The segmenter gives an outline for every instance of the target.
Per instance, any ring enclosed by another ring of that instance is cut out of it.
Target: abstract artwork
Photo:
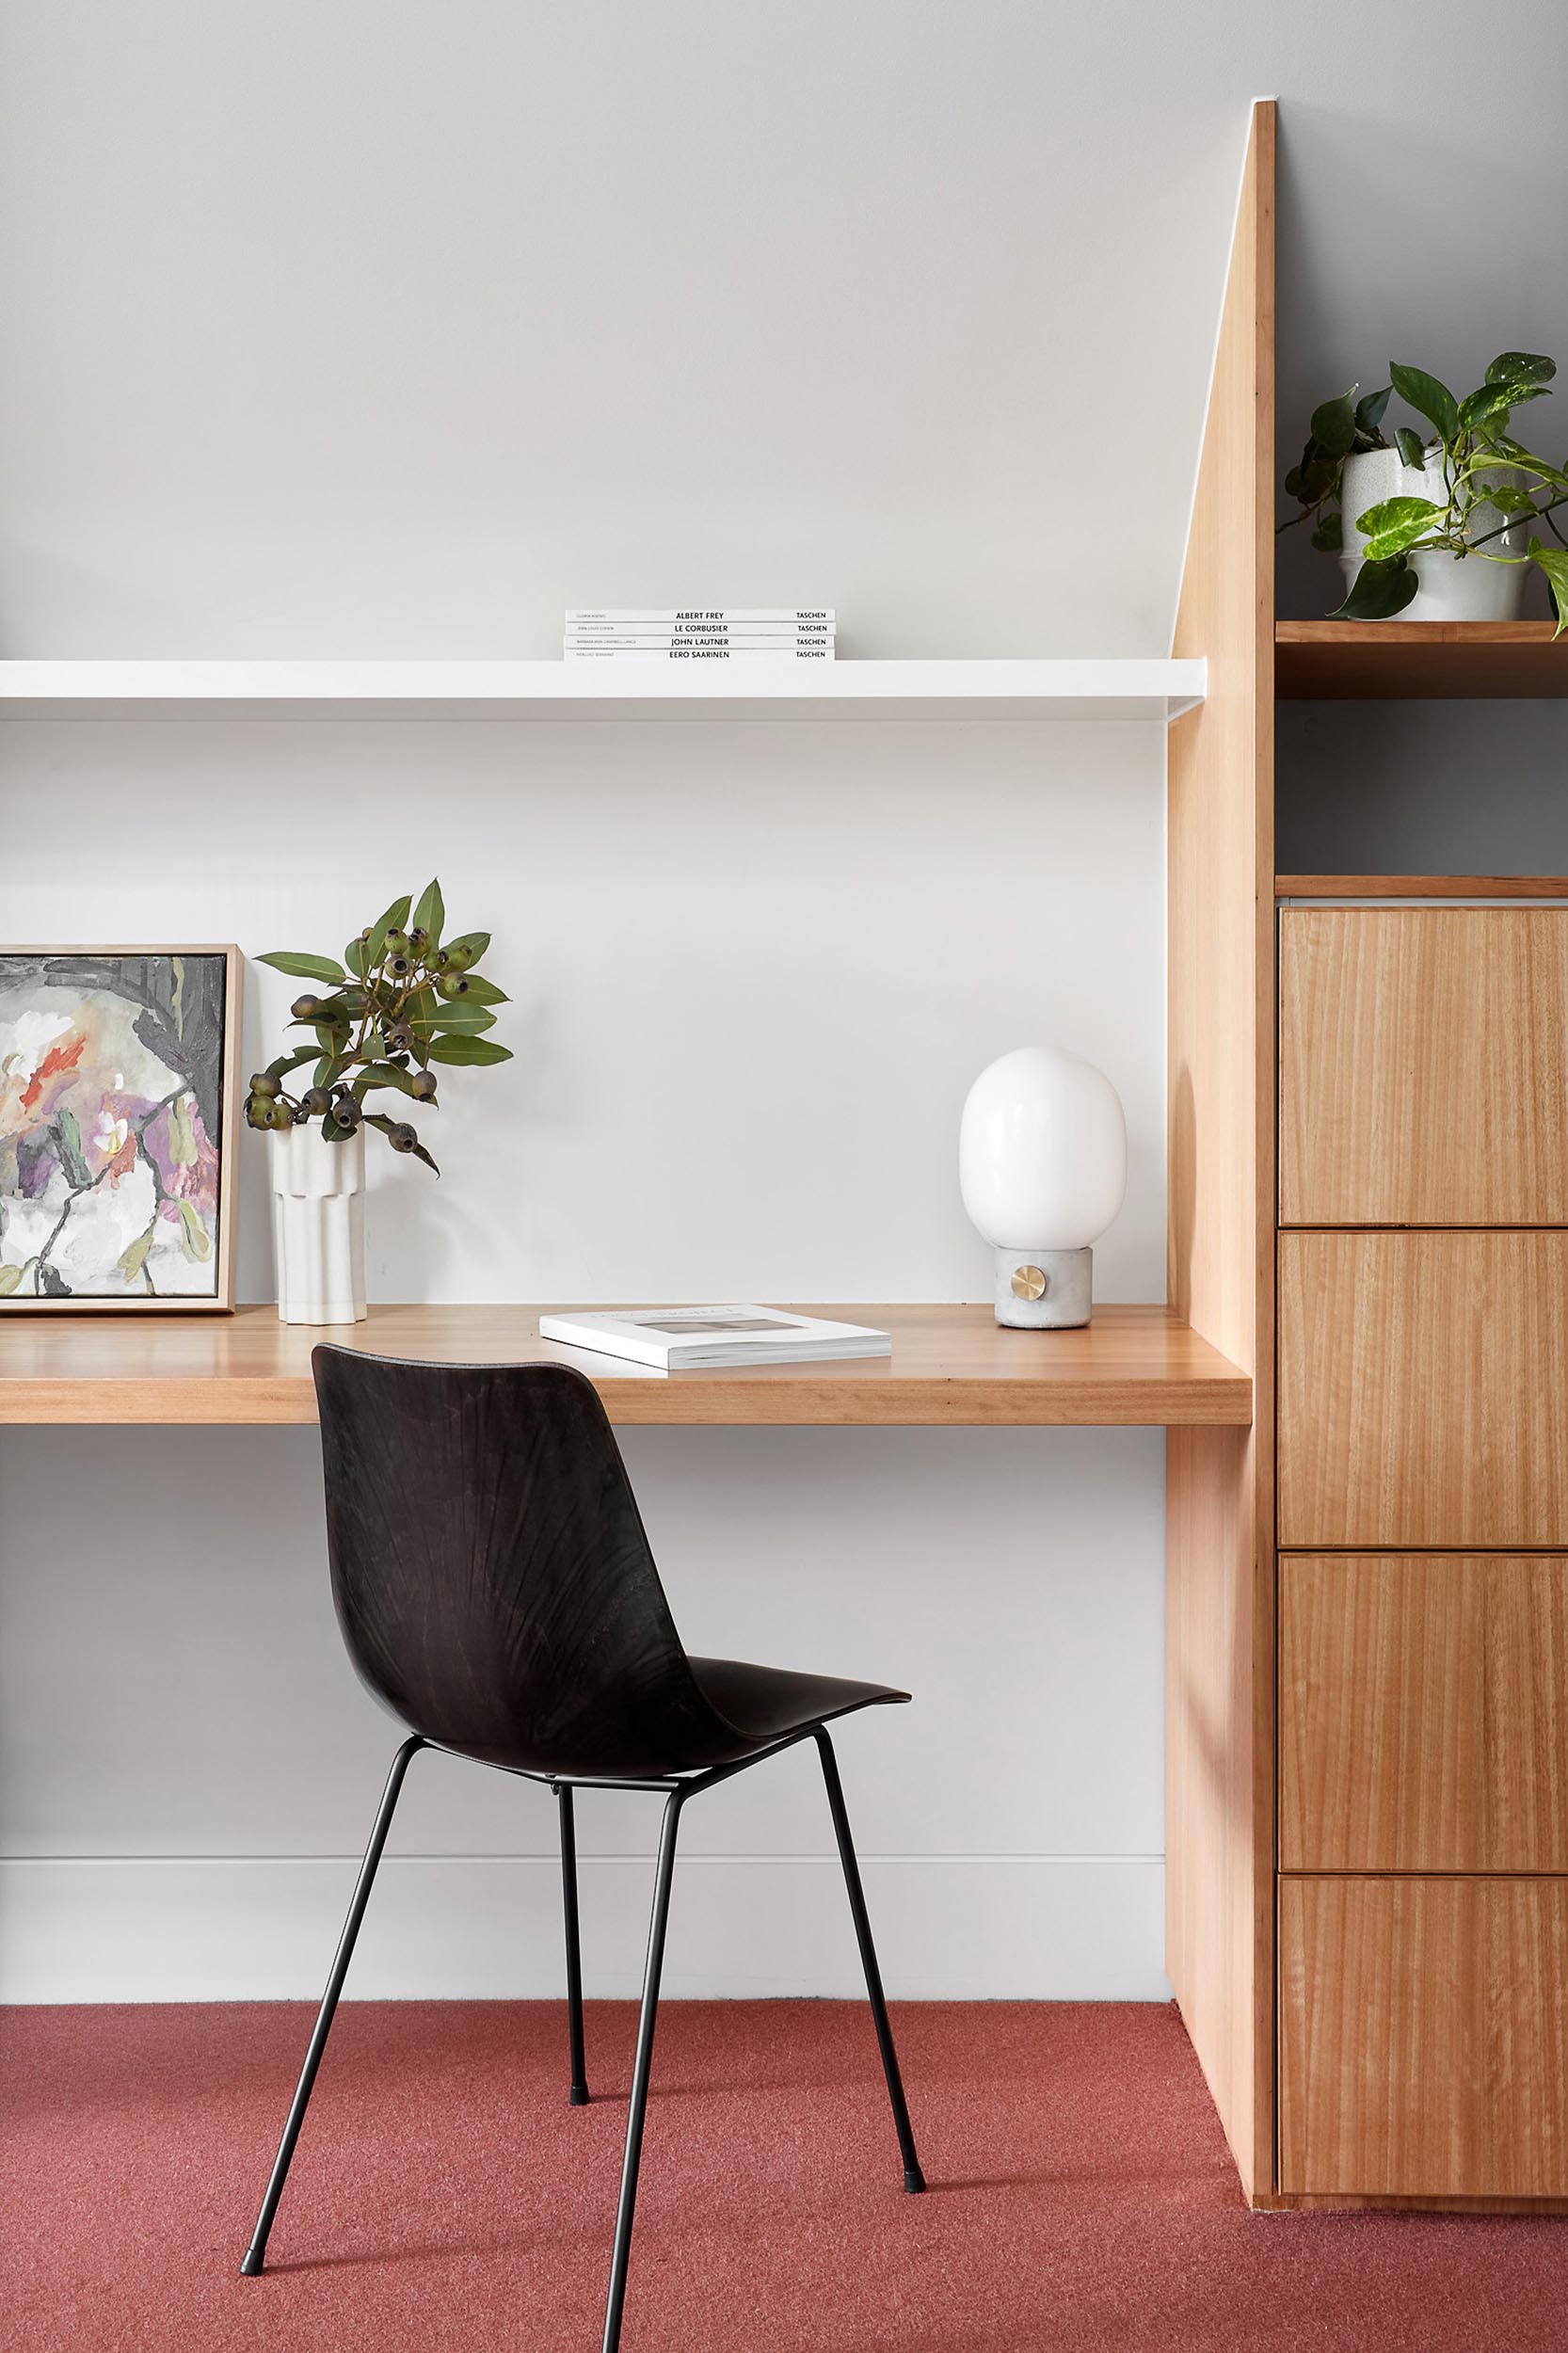
[[[237,1048],[238,952],[232,948],[0,950],[0,1308],[228,1308],[232,1304],[232,1176],[237,1096],[229,1060]]]

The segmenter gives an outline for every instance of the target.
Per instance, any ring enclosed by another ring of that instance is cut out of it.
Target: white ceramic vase
[[[274,1247],[280,1319],[289,1324],[351,1323],[365,1318],[363,1196],[364,1183],[363,1129],[342,1141],[327,1142],[318,1120],[270,1134]]]
[[[1409,559],[1420,584],[1416,595],[1397,617],[1402,621],[1504,621],[1518,618],[1522,609],[1528,568],[1524,563],[1498,563],[1475,553],[1459,559],[1442,551],[1415,552]],[[1360,569],[1367,536],[1356,528],[1355,519],[1374,505],[1394,496],[1416,496],[1445,503],[1441,451],[1430,452],[1424,468],[1411,467],[1395,449],[1351,454],[1343,462],[1343,551],[1340,561],[1347,594]],[[1523,556],[1529,530],[1527,518],[1525,527],[1503,532],[1488,543],[1498,554]],[[1478,507],[1472,520],[1475,530],[1489,532],[1504,520],[1496,508]],[[1505,468],[1496,470],[1499,482],[1512,479]]]

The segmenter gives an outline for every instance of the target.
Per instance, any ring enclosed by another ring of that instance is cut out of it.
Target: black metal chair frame
[[[925,2185],[915,2145],[835,1753],[825,1724],[799,1729],[751,1756],[696,1772],[643,1778],[536,1773],[514,1768],[491,1767],[550,1787],[558,1801],[563,1881],[571,2105],[587,2105],[573,1793],[579,1788],[645,1791],[665,1797],[660,1841],[602,2341],[602,2353],[616,2353],[619,2345],[677,1843],[683,1807],[691,1799],[810,1737],[817,1745],[903,2164],[904,2190],[919,2193]],[[417,1734],[403,1741],[392,1761],[248,2249],[240,2267],[246,2277],[262,2273],[268,2239],[408,1768],[418,1751],[442,1745]]]

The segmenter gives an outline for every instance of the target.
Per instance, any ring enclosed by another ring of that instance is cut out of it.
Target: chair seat
[[[799,1673],[735,1660],[693,1657],[688,1661],[703,1697],[750,1748],[759,1750],[789,1735],[876,1704],[905,1704],[912,1695],[895,1688],[829,1676]]]

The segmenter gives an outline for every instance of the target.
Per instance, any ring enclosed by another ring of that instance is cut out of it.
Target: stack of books
[[[564,657],[569,661],[652,660],[696,664],[729,663],[758,658],[824,662],[835,658],[835,612],[831,609],[716,609],[568,610],[566,615]]]

